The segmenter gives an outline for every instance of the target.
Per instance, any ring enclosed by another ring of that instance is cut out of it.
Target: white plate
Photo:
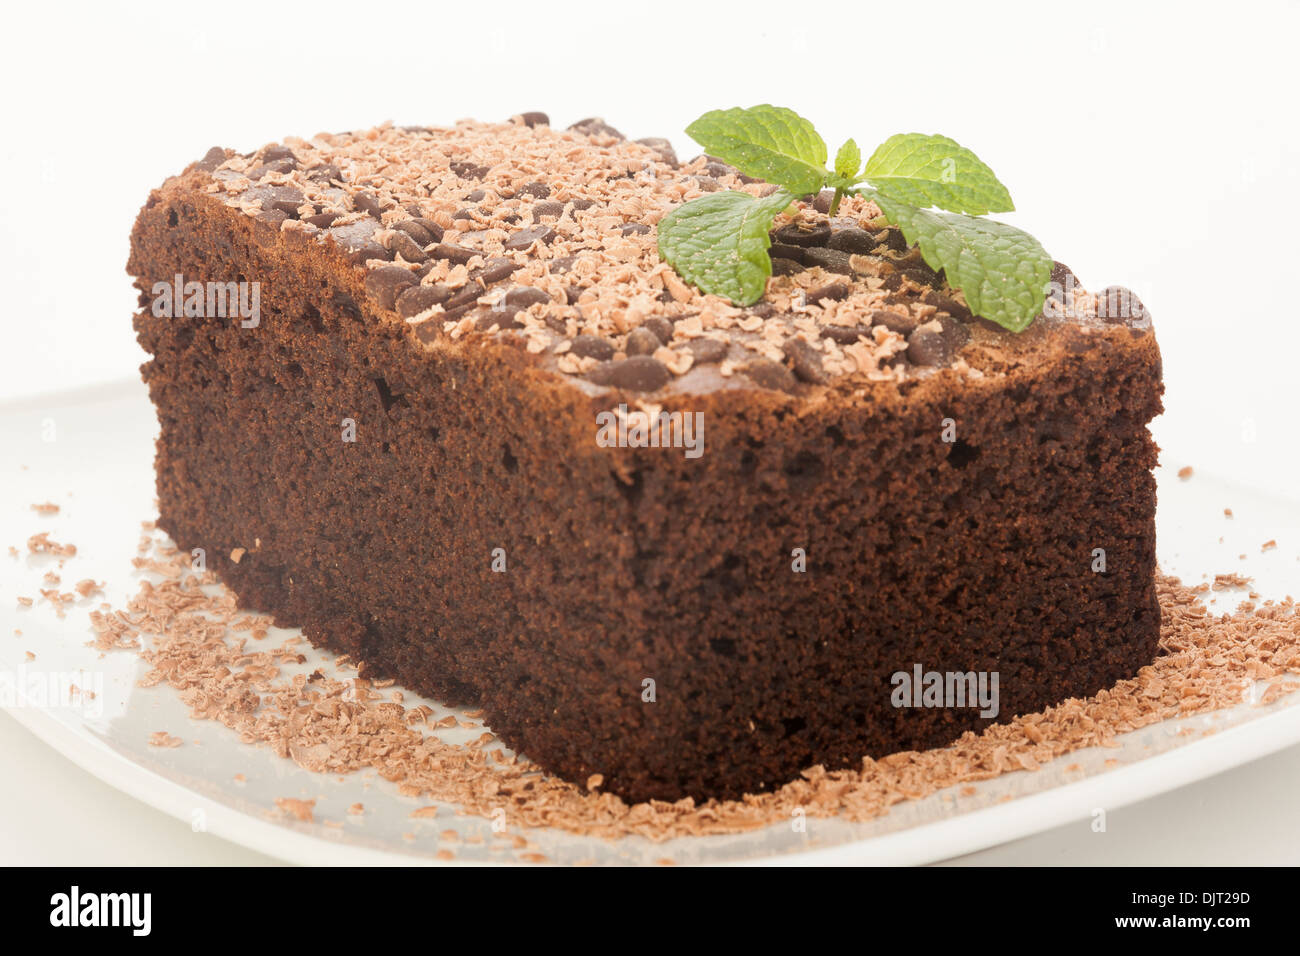
[[[84,769],[152,806],[234,842],[292,862],[350,864],[432,862],[438,848],[453,849],[458,863],[507,862],[516,858],[491,831],[490,822],[445,808],[432,820],[411,819],[410,811],[426,802],[406,798],[371,771],[340,777],[310,773],[264,749],[242,745],[223,725],[190,720],[176,694],[166,687],[136,687],[144,665],[129,651],[100,655],[89,647],[87,612],[104,597],[80,602],[60,620],[46,601],[31,609],[17,608],[16,595],[34,596],[53,559],[26,555],[26,538],[40,530],[79,548],[62,571],[64,591],[83,577],[106,581],[107,600],[121,608],[138,587],[131,564],[142,520],[153,516],[152,444],[157,425],[142,385],[133,382],[0,405],[4,498],[0,506],[0,546],[12,544],[23,552],[18,558],[0,557],[0,674],[40,681],[85,672],[76,683],[98,689],[96,700],[78,709],[65,700],[27,701],[7,708],[25,726]],[[551,862],[648,863],[667,857],[677,862],[923,863],[968,853],[1161,793],[1300,742],[1300,694],[1265,707],[1242,706],[1208,715],[1164,722],[1120,738],[1120,748],[1075,751],[1033,773],[1013,773],[975,785],[973,796],[952,789],[896,806],[885,816],[863,823],[809,819],[804,833],[782,824],[744,835],[685,838],[657,844],[638,838],[609,841],[550,830],[521,830]],[[1252,574],[1263,597],[1282,597],[1297,579],[1300,505],[1215,478],[1203,464],[1190,482],[1177,479],[1177,449],[1166,448],[1160,479],[1159,550],[1162,567],[1193,583],[1219,571]],[[315,823],[287,819],[273,810],[276,797],[315,799]],[[161,729],[186,741],[174,750],[148,746],[149,735]],[[39,515],[29,505],[49,499],[62,507],[56,516]],[[1215,610],[1232,610],[1239,596],[1222,596]],[[354,801],[366,804],[363,817],[345,813]],[[458,840],[440,844],[439,832],[456,830]],[[1282,546],[1262,554],[1260,544],[1270,538]],[[308,648],[308,671],[318,662]]]

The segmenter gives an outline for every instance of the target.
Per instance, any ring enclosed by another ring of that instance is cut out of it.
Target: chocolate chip
[[[548,199],[551,191],[549,186],[544,183],[537,181],[533,181],[524,184],[517,190],[517,195],[524,196],[529,196],[539,199]]]
[[[806,249],[804,261],[809,267],[818,266],[830,272],[847,275],[853,275],[853,270],[850,264],[850,253],[818,247]]]
[[[969,327],[963,322],[955,318],[941,313],[936,317],[940,322],[943,329],[943,333],[955,354],[971,340],[971,334]]]
[[[647,356],[635,356],[621,361],[608,361],[593,369],[587,376],[588,380],[598,384],[634,391],[654,391],[666,386],[672,377],[667,367],[657,360]]]
[[[575,286],[569,286],[564,289],[567,305],[576,305],[580,298],[581,292],[579,288]]]
[[[416,241],[404,232],[394,231],[389,239],[389,249],[407,262],[415,263],[424,261],[429,257]]]
[[[520,114],[520,118],[526,127],[549,126],[550,122],[548,114],[540,111],[531,111]]]
[[[899,229],[891,227],[877,234],[878,244],[882,244],[887,248],[896,252],[904,252],[908,249],[908,244],[902,233]]]
[[[595,200],[580,197],[570,199],[570,202],[576,210],[584,211],[590,208],[596,204]]]
[[[409,221],[412,224],[417,225],[424,229],[432,238],[432,242],[441,242],[444,236],[444,231],[442,226],[428,218],[416,217]]]
[[[564,209],[564,204],[553,200],[546,200],[533,204],[532,211],[534,222],[544,217],[559,217],[563,215]]]
[[[328,228],[339,218],[339,214],[335,213],[321,213],[307,217],[304,221],[308,222],[320,228]]]
[[[407,288],[397,296],[395,304],[398,314],[405,319],[421,313],[434,306],[444,304],[452,295],[454,291],[442,285],[418,285]]]
[[[802,247],[779,243],[775,243],[768,249],[769,255],[772,259],[783,258],[803,264],[804,260],[804,250]]]
[[[704,364],[721,362],[726,356],[729,349],[727,343],[716,338],[705,337],[691,340],[686,345],[686,350],[692,354],[695,364]]]
[[[507,292],[503,300],[508,305],[525,309],[535,304],[550,303],[550,296],[541,289],[529,286],[516,286]]]
[[[625,139],[622,133],[605,122],[601,117],[590,117],[581,120],[569,126],[568,130],[588,136],[607,136],[621,140]]]
[[[1135,325],[1149,321],[1150,317],[1140,299],[1128,288],[1120,286],[1108,286],[1097,295],[1097,317],[1111,324],[1125,323]]]
[[[555,230],[548,226],[537,225],[516,231],[505,241],[504,248],[508,251],[525,251],[537,242],[548,244],[555,235]]]
[[[224,162],[226,158],[225,148],[214,146],[207,151],[204,156],[196,165],[200,168],[210,172],[214,170]]]
[[[454,298],[444,305],[444,312],[439,316],[442,321],[458,319],[470,312],[478,308],[476,301],[462,302],[458,304],[453,304]]]
[[[824,384],[828,379],[823,367],[821,354],[809,343],[801,338],[793,338],[786,341],[783,346],[783,352],[795,376],[803,381],[815,384]]]
[[[435,237],[423,226],[413,220],[409,220],[394,224],[394,229],[407,235],[422,248],[439,241],[441,237]]]
[[[1048,282],[1044,289],[1045,301],[1036,316],[1035,320],[1047,314],[1057,317],[1067,316],[1069,307],[1065,296],[1066,290],[1079,291],[1082,287],[1077,277],[1068,266],[1054,261]]]
[[[855,227],[851,227],[834,232],[827,243],[828,248],[856,255],[864,255],[872,251],[876,244],[876,238],[873,234],[863,229]]]
[[[917,327],[908,337],[907,359],[914,364],[930,366],[945,366],[951,363],[956,354],[969,338],[969,331],[960,323],[949,317],[940,317],[938,321],[941,328],[936,329],[933,321]]]
[[[1058,261],[1054,261],[1050,277],[1050,281],[1060,286],[1063,290],[1072,283],[1075,288],[1081,289],[1082,285],[1076,274],[1066,265]]]
[[[735,167],[731,165],[717,160],[706,162],[705,169],[710,176],[717,178],[724,178],[730,176],[735,176],[739,174],[739,170]]]
[[[946,366],[951,360],[952,356],[942,332],[927,325],[914,330],[908,337],[907,359],[914,364],[925,366]]]
[[[955,300],[935,291],[924,294],[922,301],[928,304],[932,305],[954,317],[968,321],[972,319],[972,314],[968,308]]]
[[[305,202],[302,192],[295,187],[287,186],[273,186],[268,188],[266,194],[262,200],[264,209],[276,209],[284,212],[292,218],[298,218],[298,208]]]
[[[796,381],[792,371],[783,364],[767,359],[757,359],[738,369],[756,384],[769,389],[791,392],[796,388]]]
[[[352,196],[353,210],[363,212],[377,219],[382,216],[383,207],[374,195],[365,191],[360,191]]]
[[[283,160],[293,160],[296,164],[296,157],[289,147],[279,144],[275,144],[265,147],[261,152],[261,162],[268,163]]]
[[[762,180],[747,176],[739,172],[737,168],[725,162],[717,157],[705,154],[703,158],[705,159],[708,166],[712,166],[719,171],[719,175],[735,175],[739,182],[743,184],[749,184],[761,182]]]
[[[269,174],[274,173],[287,173],[293,170],[295,167],[287,161],[278,161],[273,163],[259,165],[248,170],[246,174],[249,179],[254,180],[260,180]]]
[[[262,221],[274,225],[278,225],[289,218],[288,214],[282,210],[273,208],[264,208],[261,212],[257,214],[257,218]]]
[[[326,183],[342,181],[342,175],[341,171],[337,165],[329,163],[314,166],[306,170],[305,175],[309,180]]]
[[[511,330],[523,327],[515,318],[518,310],[513,308],[501,309],[494,308],[483,315],[476,321],[475,328],[479,331],[489,331],[494,327],[500,330]]]
[[[486,191],[482,189],[476,189],[468,193],[465,198],[467,202],[476,203],[481,202],[487,195]]]
[[[602,361],[606,361],[612,358],[615,352],[613,344],[600,336],[583,333],[577,336],[573,341],[570,351],[576,356],[594,358]]]
[[[775,258],[771,260],[772,264],[772,276],[791,276],[803,271],[805,267],[799,262],[793,260],[780,258]]]
[[[761,318],[769,318],[776,312],[775,308],[771,303],[763,302],[758,302],[748,308],[751,313]]]
[[[669,320],[661,316],[654,316],[645,320],[642,326],[650,331],[658,338],[661,343],[666,345],[673,338],[673,325]]]
[[[848,283],[841,281],[835,281],[809,291],[806,296],[806,302],[814,304],[826,299],[834,301],[842,301],[848,297],[850,290]]]
[[[821,331],[822,337],[830,339],[838,344],[845,345],[852,344],[862,338],[870,337],[869,329],[860,327],[824,326]]]
[[[918,286],[927,286],[934,287],[942,285],[944,280],[941,273],[936,272],[923,262],[918,263],[901,271],[902,275]]]
[[[490,167],[477,164],[467,161],[457,161],[450,163],[450,168],[453,174],[462,179],[481,180],[490,172]]]
[[[818,246],[825,246],[830,239],[832,234],[829,225],[825,223],[790,223],[775,231],[773,235],[776,242],[785,245],[792,245],[806,248]]]
[[[410,271],[398,266],[385,266],[367,271],[364,287],[382,309],[393,309],[398,295],[407,288],[416,283],[416,279]]]
[[[465,310],[469,307],[476,307],[482,292],[481,288],[476,284],[470,284],[453,293],[444,304],[444,309],[449,313],[455,310]]]
[[[371,239],[367,239],[359,242],[347,241],[343,243],[348,263],[360,266],[370,260],[378,259],[391,261],[393,255],[388,249]]]
[[[620,233],[624,236],[649,234],[652,230],[649,225],[638,223],[630,223],[620,227]]]
[[[689,177],[696,182],[702,191],[707,192],[714,192],[718,191],[722,188],[720,183],[713,177],[697,175]]]
[[[893,332],[909,337],[921,322],[909,312],[904,313],[887,310],[878,310],[873,312],[871,317],[873,324],[880,325]]]
[[[481,254],[479,250],[469,248],[450,243],[440,243],[429,250],[429,254],[435,259],[446,259],[456,264],[465,264],[473,257]]]
[[[477,209],[465,208],[457,211],[451,217],[453,221],[477,221],[479,213]]]
[[[658,336],[648,329],[643,327],[639,327],[632,330],[627,337],[625,351],[629,356],[640,355],[651,355],[663,345]]]
[[[676,167],[680,165],[674,149],[670,141],[666,139],[657,137],[644,137],[634,142],[648,147],[658,154],[660,161],[670,166]]]
[[[488,261],[478,273],[471,278],[480,278],[485,284],[491,284],[503,280],[521,267],[511,259],[502,257],[494,257]]]
[[[835,189],[822,189],[816,196],[813,201],[813,206],[816,211],[825,215],[829,214],[835,193]]]
[[[548,270],[551,275],[561,275],[569,272],[577,260],[578,256],[567,256],[563,257],[559,257],[550,261]]]

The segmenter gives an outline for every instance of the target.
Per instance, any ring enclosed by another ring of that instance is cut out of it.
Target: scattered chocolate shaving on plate
[[[280,797],[275,800],[276,806],[285,814],[290,815],[303,822],[314,822],[313,810],[315,805],[315,800],[305,800],[296,798]]]
[[[1300,682],[1279,678],[1300,672],[1300,618],[1290,597],[1231,615],[1211,615],[1194,590],[1165,575],[1157,582],[1162,611],[1161,656],[1134,676],[1092,697],[1077,699],[963,736],[948,747],[863,759],[859,768],[831,771],[817,765],[777,790],[734,800],[628,803],[600,790],[594,775],[585,789],[546,775],[524,758],[503,750],[488,733],[459,745],[440,740],[436,730],[458,723],[454,717],[427,724],[428,705],[404,706],[376,692],[374,682],[345,673],[351,662],[340,660],[312,680],[283,675],[279,661],[304,640],[295,636],[276,649],[254,649],[233,625],[248,618],[210,572],[193,573],[188,556],[157,540],[146,567],[168,571],[158,584],[145,579],[125,611],[92,612],[96,648],[136,648],[150,667],[141,685],[168,685],[188,704],[192,718],[214,720],[234,730],[244,742],[269,747],[308,770],[339,775],[371,767],[405,794],[455,806],[459,812],[486,817],[507,806],[511,827],[550,827],[609,839],[638,835],[657,842],[681,836],[745,832],[788,821],[796,808],[811,816],[866,820],[887,812],[892,805],[959,785],[966,796],[972,783],[1038,767],[1058,757],[1090,746],[1115,747],[1117,736],[1171,718],[1201,714],[1243,703],[1255,681],[1273,681],[1255,703],[1264,707],[1300,689]],[[277,807],[300,820],[311,821],[314,802],[280,797]],[[1215,590],[1249,585],[1248,577],[1216,575]],[[519,857],[540,863],[546,858],[530,852]]]
[[[32,535],[28,540],[27,545],[28,551],[33,554],[46,554],[69,557],[76,555],[77,549],[75,545],[69,544],[61,544],[50,539],[49,532],[43,532]]]

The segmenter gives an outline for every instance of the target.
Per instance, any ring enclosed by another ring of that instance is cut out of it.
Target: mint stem
[[[836,187],[829,211],[829,216],[834,217],[837,213],[840,202],[844,194],[844,189]]]

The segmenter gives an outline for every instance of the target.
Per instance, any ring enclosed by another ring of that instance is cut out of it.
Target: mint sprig
[[[862,163],[860,148],[851,137],[841,147],[837,153],[834,164],[834,173],[847,181],[855,181]]]
[[[687,133],[701,145],[707,153],[739,169],[747,175],[781,186],[797,195],[821,189],[826,174],[827,146],[811,123],[790,110],[766,105],[749,108],[707,112],[687,127]]]
[[[838,150],[832,170],[826,169],[827,145],[809,121],[790,110],[769,105],[707,112],[686,129],[709,154],[736,167],[741,173],[778,185],[779,191],[760,200],[740,192],[714,193],[688,202],[663,219],[659,227],[659,255],[704,293],[725,296],[737,305],[749,305],[761,298],[771,271],[768,233],[774,220],[794,197],[833,187],[832,216],[844,194],[855,193],[874,200],[887,221],[899,227],[932,269],[944,271],[949,285],[962,291],[972,312],[1016,332],[1026,329],[1043,306],[1053,262],[1034,237],[1009,225],[976,217],[1015,209],[1007,189],[974,153],[945,136],[903,133],[889,138],[862,164],[860,149],[852,138]]]
[[[961,289],[972,312],[1017,333],[1027,328],[1042,306],[1051,277],[1052,261],[1035,238],[1022,231],[992,220],[956,213],[945,213],[919,208],[878,193],[871,197],[889,220],[899,226],[908,242],[919,246],[923,259],[934,269],[943,269],[951,286]]]
[[[739,191],[716,192],[682,205],[663,219],[658,227],[660,256],[670,263],[682,277],[708,293],[724,296],[737,303],[750,304],[762,296],[771,272],[769,231],[773,220],[795,198],[790,192],[780,189],[768,197],[758,199]]]
[[[867,161],[861,177],[877,189],[897,199],[919,207],[933,206],[952,212],[978,216],[991,212],[1015,211],[1010,195],[988,166],[978,159],[974,153],[945,136],[899,133],[883,142]]]

